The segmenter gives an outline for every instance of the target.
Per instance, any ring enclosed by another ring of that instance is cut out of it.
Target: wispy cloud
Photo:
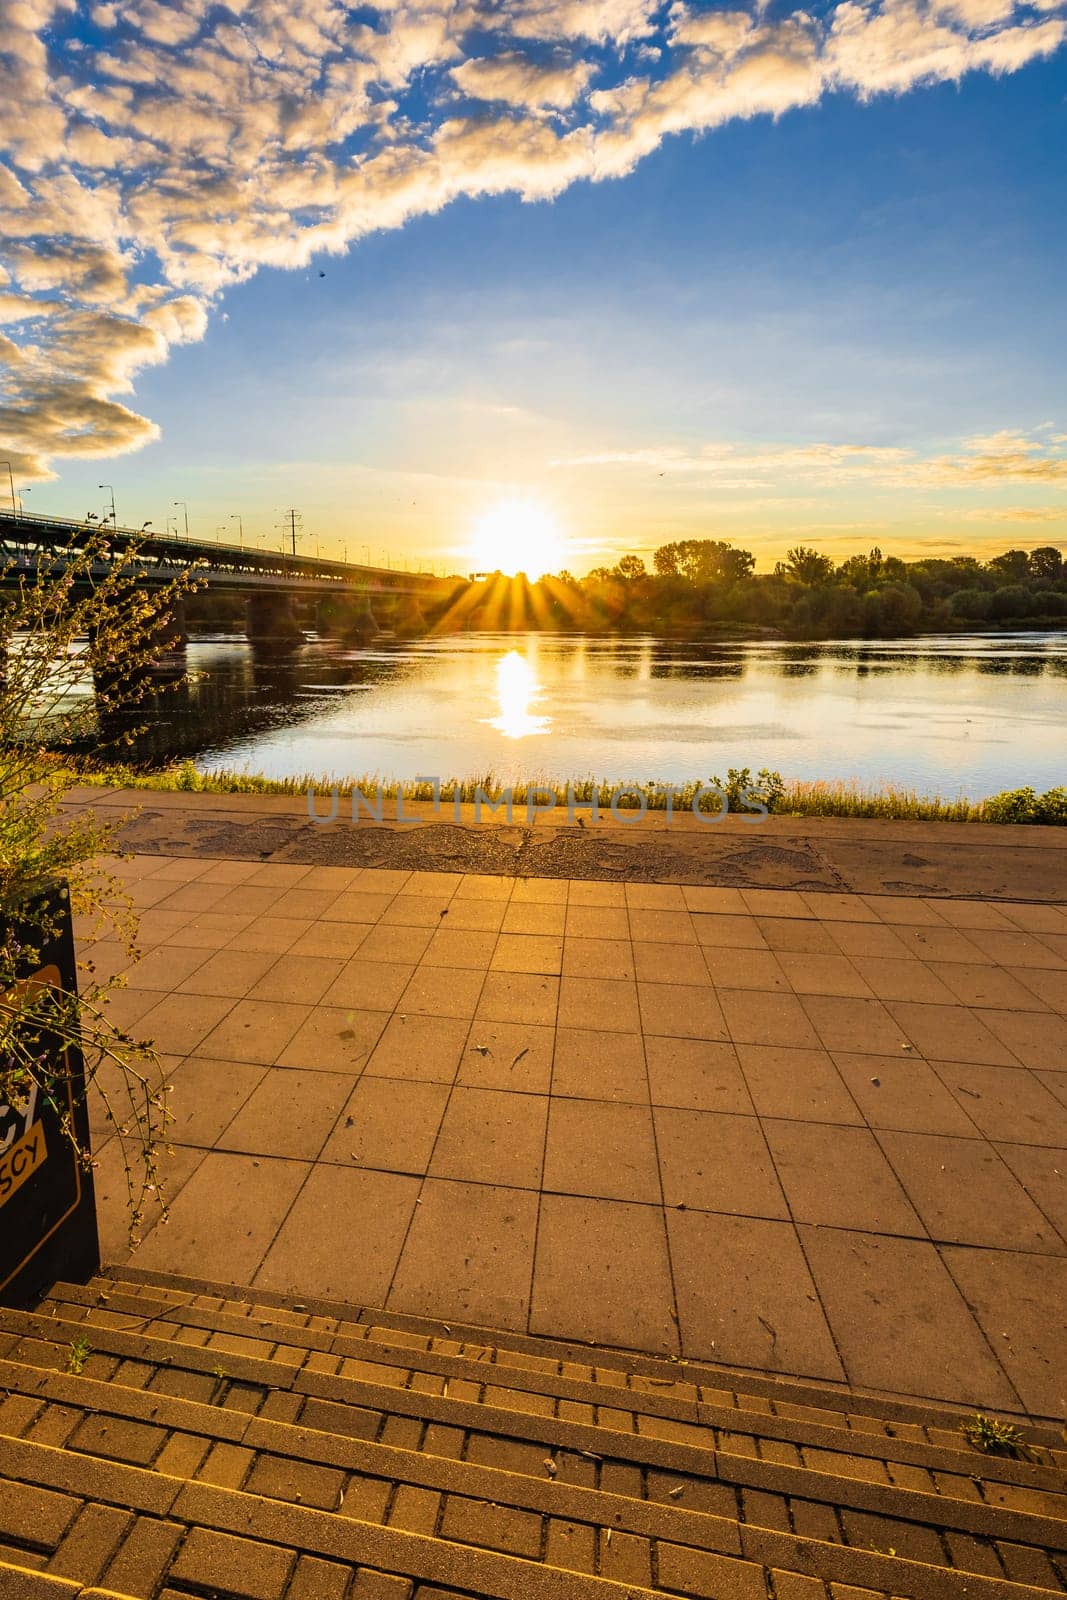
[[[996,0],[841,0],[820,18],[805,10],[773,15],[760,4],[721,12],[657,0],[396,0],[355,11],[341,0],[132,0],[127,4],[19,0],[5,6],[0,46],[0,315],[6,328],[0,372],[0,446],[25,475],[40,475],[54,457],[103,455],[145,444],[157,430],[124,401],[140,368],[164,360],[171,345],[202,336],[217,296],[265,266],[294,267],[462,197],[514,192],[529,200],[554,196],[576,181],[624,175],[668,136],[815,103],[832,90],[865,98],[958,79],[967,72],[1008,73],[1059,48],[1066,29],[1058,5]],[[1019,451],[1008,441],[926,470],[1023,480],[1058,477],[1047,456]],[[862,461],[826,460],[820,470],[906,471],[909,464],[868,455]],[[762,474],[766,461],[720,470]]]

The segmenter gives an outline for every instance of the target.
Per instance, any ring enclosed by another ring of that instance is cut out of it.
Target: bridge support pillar
[[[398,598],[394,619],[394,626],[398,634],[413,635],[425,633],[429,626],[418,595],[410,594]]]
[[[319,603],[316,615],[316,625],[320,632],[340,637],[346,640],[362,640],[376,636],[380,630],[368,596],[355,594],[332,594],[324,597]]]
[[[305,636],[294,611],[292,599],[289,595],[276,593],[259,593],[249,596],[246,602],[246,632],[249,642],[255,645],[270,645],[277,648],[294,648],[303,643]]]

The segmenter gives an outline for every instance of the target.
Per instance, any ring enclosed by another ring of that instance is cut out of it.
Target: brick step
[[[90,1281],[89,1287],[108,1294],[120,1287],[132,1294],[146,1289],[176,1305],[195,1303],[262,1321],[279,1320],[290,1326],[306,1325],[331,1331],[371,1328],[378,1340],[425,1349],[438,1345],[454,1352],[467,1345],[483,1352],[483,1359],[505,1362],[519,1370],[564,1370],[573,1365],[595,1373],[602,1381],[627,1383],[631,1377],[645,1379],[654,1390],[653,1379],[675,1384],[680,1378],[730,1397],[737,1408],[764,1412],[788,1404],[802,1408],[805,1420],[819,1420],[814,1413],[826,1411],[838,1427],[843,1416],[874,1419],[880,1426],[899,1422],[923,1428],[934,1427],[958,1439],[959,1424],[974,1411],[963,1405],[865,1390],[829,1380],[817,1380],[700,1361],[679,1360],[621,1349],[474,1326],[312,1299],[301,1300],[297,1312],[292,1297],[257,1288],[246,1289],[116,1264]],[[1061,1465],[1067,1467],[1060,1420],[1016,1418],[1019,1424],[1031,1423],[1027,1434],[1040,1449],[1059,1450]],[[591,1350],[595,1350],[595,1367],[591,1365]]]
[[[450,1493],[420,1495],[397,1483],[378,1516],[363,1506],[328,1510],[28,1440],[0,1438],[0,1534],[9,1545],[21,1543],[31,1561],[86,1583],[118,1581],[133,1600],[210,1592],[218,1600],[293,1600],[300,1564],[313,1567],[302,1591],[307,1600],[327,1600],[326,1580],[337,1585],[338,1598],[364,1568],[398,1588],[366,1583],[355,1593],[419,1600],[425,1588],[489,1600],[640,1600],[652,1595],[700,1597],[704,1600],[828,1600],[828,1596],[893,1596],[897,1600],[1035,1600],[1062,1590],[958,1571],[885,1554],[829,1550],[849,1560],[848,1577],[827,1579],[775,1563],[777,1547],[791,1546],[805,1564],[818,1557],[814,1541],[783,1540],[758,1529],[740,1530],[742,1554],[733,1557],[681,1542],[669,1535],[699,1515],[681,1512],[670,1530],[639,1537],[566,1519],[517,1513],[505,1505]],[[314,1563],[332,1563],[341,1573],[315,1572]]]
[[[855,1583],[857,1561],[870,1560],[870,1549],[917,1553],[926,1563],[970,1573],[1039,1575],[1048,1589],[1062,1582],[1041,1551],[1067,1548],[1067,1523],[1055,1520],[1061,1497],[1028,1487],[922,1477],[923,1489],[788,1465],[696,1445],[711,1431],[666,1424],[666,1437],[626,1433],[560,1418],[517,1413],[254,1358],[219,1351],[100,1328],[82,1378],[61,1377],[54,1371],[87,1324],[6,1312],[8,1350],[0,1381],[18,1392],[6,1401],[0,1426],[8,1433],[38,1433],[77,1449],[86,1443],[74,1406],[93,1383],[95,1410],[131,1421],[137,1447],[166,1469],[173,1433],[183,1438],[176,1459],[202,1458],[214,1442],[216,1458],[239,1464],[238,1487],[261,1476],[331,1498],[344,1488],[340,1473],[359,1474],[359,1493],[378,1509],[388,1483],[402,1481],[415,1494],[455,1492],[508,1505],[516,1515],[559,1516],[642,1539],[675,1525],[702,1528],[689,1542],[717,1552],[740,1549],[788,1568]],[[32,1409],[45,1391],[49,1400],[43,1418]]]
[[[358,1361],[384,1384],[437,1392],[457,1381],[475,1384],[481,1401],[505,1388],[512,1406],[535,1410],[545,1399],[630,1412],[634,1432],[643,1416],[701,1425],[729,1435],[732,1453],[758,1454],[758,1440],[796,1446],[802,1459],[820,1451],[937,1471],[970,1474],[979,1462],[984,1477],[1047,1488],[1049,1467],[1067,1467],[1067,1452],[1034,1440],[1031,1461],[979,1455],[958,1428],[884,1421],[870,1415],[794,1405],[790,1400],[738,1395],[696,1382],[682,1366],[667,1366],[666,1375],[653,1377],[621,1367],[561,1362],[492,1345],[444,1337],[431,1339],[366,1323],[274,1309],[262,1316],[259,1304],[192,1295],[185,1301],[161,1298],[157,1289],[118,1282],[109,1291],[106,1278],[86,1287],[57,1284],[38,1310],[120,1328],[271,1358],[276,1350],[291,1358],[298,1349]]]
[[[133,1596],[122,1596],[111,1590],[105,1591],[94,1585],[88,1587],[79,1581],[60,1578],[14,1561],[9,1562],[0,1557],[0,1597],[4,1600],[134,1600]]]

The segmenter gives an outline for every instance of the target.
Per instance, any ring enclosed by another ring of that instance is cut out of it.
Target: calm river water
[[[810,644],[752,641],[705,644],[656,639],[482,634],[353,648],[313,641],[288,661],[258,657],[238,639],[201,640],[187,650],[194,682],[169,705],[151,739],[155,756],[191,755],[202,769],[222,765],[278,777],[308,773],[339,778],[377,772],[386,777],[496,775],[505,781],[542,776],[685,781],[739,766],[778,768],[787,778],[885,780],[948,796],[962,790],[974,798],[1026,782],[1040,789],[1067,781],[1067,634],[1020,633]]]

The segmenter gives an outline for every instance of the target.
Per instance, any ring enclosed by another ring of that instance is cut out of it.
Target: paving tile
[[[650,1093],[653,1104],[700,1111],[751,1114],[754,1107],[733,1046],[722,1042],[649,1036],[644,1042]]]
[[[862,897],[867,906],[874,911],[883,922],[890,924],[905,924],[911,926],[944,926],[945,920],[940,910],[938,902],[920,897],[888,894],[867,894]]]
[[[247,999],[234,1002],[210,1000],[206,997],[199,997],[196,1004],[198,1014],[207,1006],[225,1006],[226,1010],[220,1021],[197,1043],[187,1047],[190,1051],[218,1059],[273,1064],[303,1024],[313,1023],[318,1013],[314,1007],[289,1003]],[[183,996],[183,1004],[189,1009],[189,1000]]]
[[[137,962],[130,963],[123,946],[114,941],[95,945],[84,954],[94,960],[98,980],[105,979],[120,971],[126,971],[128,983],[137,989],[169,992],[177,987],[209,959],[209,952],[202,948],[176,946],[165,944],[148,949]],[[84,957],[79,946],[79,964]]]
[[[745,904],[740,890],[729,888],[694,886],[683,886],[682,891],[683,899],[688,910],[693,912],[741,915],[747,914]]]
[[[717,988],[772,990],[787,991],[789,985],[782,968],[774,953],[768,950],[741,948],[707,948],[706,959],[708,971]]]
[[[549,1025],[555,1022],[560,993],[561,980],[557,977],[537,974],[489,972],[485,977],[475,1012],[473,1005],[472,1012],[479,1021],[525,1023]],[[578,980],[563,980],[570,983]]]
[[[363,1075],[345,1103],[321,1152],[320,1160],[346,1166],[423,1175],[427,1168],[450,1092],[446,1084],[402,1081]]]
[[[244,998],[255,983],[278,959],[274,953],[249,951],[228,948],[215,951],[209,955],[203,950],[197,951],[198,960],[192,971],[183,974],[176,968],[175,989],[184,994],[195,995],[210,995],[235,999]],[[156,952],[161,958],[167,955],[180,956],[183,952],[164,945]]]
[[[946,962],[933,964],[930,970],[936,974],[950,993],[950,999],[961,1002],[967,1006],[1032,1011],[1037,1009],[1032,988],[1000,967],[985,963]],[[924,999],[929,997],[917,994],[900,998]]]
[[[388,1020],[365,1068],[366,1076],[451,1084],[455,1079],[466,1042],[469,1024],[463,1019],[448,1019],[416,1015],[401,1015]]]
[[[979,1024],[984,1024],[1026,1067],[1057,1069],[1067,1062],[1067,1019],[1050,1012],[980,1009],[973,1012]]]
[[[809,918],[812,914],[802,895],[798,891],[786,890],[752,889],[742,889],[742,897],[749,912],[758,916],[791,917]]]
[[[397,1008],[401,1013],[430,1015],[442,1018],[473,1018],[486,979],[483,971],[446,968],[431,968],[424,964],[417,968],[397,1002]]]
[[[1060,1147],[1051,1146],[1041,1147],[1033,1145],[996,1141],[995,1149],[1025,1189],[1030,1197],[1063,1237],[1067,1240],[1067,1145]]]
[[[565,976],[632,980],[635,976],[634,949],[629,940],[619,939],[567,937],[564,943],[562,971]],[[664,947],[660,944],[640,946],[644,951],[653,951],[658,958],[664,953]],[[672,946],[665,948],[668,960],[671,952],[687,947]]]
[[[306,890],[330,890],[336,894],[353,887],[361,875],[361,869],[338,866],[317,866],[309,868],[304,877],[299,880],[299,886]]]
[[[301,936],[305,935],[313,925],[308,919],[283,918],[272,916],[248,920],[241,918],[227,920],[246,924],[237,928],[222,941],[232,949],[281,954],[289,950]],[[196,937],[199,923],[194,922],[182,931],[182,936]]]
[[[363,868],[356,883],[359,889],[391,895],[407,891],[412,874],[404,869]]]
[[[102,1262],[121,1265],[131,1258],[130,1227],[131,1223],[130,1196],[119,1138],[113,1136],[105,1143],[94,1137],[94,1185],[97,1224]],[[162,1148],[159,1154],[157,1188],[169,1207],[207,1156],[202,1148],[173,1143]],[[162,1211],[150,1199],[135,1230],[136,1239],[145,1240],[162,1220]],[[133,1251],[133,1258],[139,1266],[139,1256]]]
[[[547,1193],[542,1197],[530,1316],[530,1332],[655,1352],[677,1353],[678,1339],[673,1312],[673,1291],[661,1208]]]
[[[325,911],[315,914],[329,921],[375,923],[388,908],[393,896],[385,893],[365,892],[358,886],[352,890],[344,892],[334,898]]]
[[[901,1048],[910,1038],[896,1018],[901,1006],[888,1010],[879,1000],[817,995],[804,995],[802,1004],[822,1044],[829,1050],[889,1053]]]
[[[895,931],[909,954],[927,962],[948,962],[957,961],[969,964],[984,961],[992,961],[996,958],[985,954],[976,940],[985,936],[948,927],[924,926],[920,927],[898,926]]]
[[[635,909],[631,903],[629,910],[630,937],[635,941],[693,944],[697,941],[690,913],[683,910],[667,910]]]
[[[866,1129],[808,1122],[765,1119],[762,1126],[795,1222],[865,1231],[926,1237],[924,1229],[874,1136]]]
[[[137,943],[141,948],[145,949],[168,940],[178,944],[182,942],[175,937],[192,919],[188,914],[150,909],[140,911]]]
[[[624,908],[626,903],[623,884],[598,881],[568,879],[568,907]]]
[[[634,909],[652,911],[685,911],[685,898],[683,889],[680,885],[627,882],[624,886],[625,899],[628,909]]]
[[[854,960],[860,957],[874,959],[901,959],[915,953],[900,936],[899,931],[880,923],[862,923],[834,922],[823,925],[836,948]]]
[[[985,901],[961,899],[939,899],[934,902],[936,910],[948,924],[965,930],[969,928],[1011,928],[1012,924],[998,907]]]
[[[411,871],[402,887],[401,892],[409,896],[426,896],[445,904],[451,899],[459,885],[461,874],[442,871]]]
[[[882,1000],[900,1000],[926,1003],[955,1004],[959,997],[935,972],[932,967],[912,956],[900,958],[854,957],[854,966],[873,994]],[[938,963],[939,969],[944,972],[952,971],[956,963]],[[981,970],[992,971],[997,970],[989,966]]]
[[[412,894],[400,894],[394,898],[379,920],[378,926],[410,926],[433,930],[443,925],[443,920],[449,913],[450,901],[443,896],[435,897]]]
[[[726,991],[717,991],[730,1037],[737,1044],[752,1044],[800,1048],[816,1048],[819,1044],[819,1038],[798,998],[790,993],[771,993],[763,991]]]
[[[568,904],[565,927],[566,938],[604,938],[628,940],[630,936],[629,921],[621,900],[617,903],[589,904],[580,901],[576,903],[572,895]]]
[[[138,1267],[229,1283],[250,1283],[309,1171],[307,1163],[224,1152],[208,1152],[174,1200],[166,1228],[156,1228],[140,1247],[136,1258]]]
[[[289,953],[278,958],[273,964],[254,984],[249,992],[249,998],[314,1004],[324,997],[346,966],[343,960]]]
[[[309,889],[303,884],[284,891],[277,897],[274,910],[277,915],[313,920],[327,917],[330,908],[339,897],[335,890]]]
[[[499,935],[495,930],[477,931],[442,925],[432,934],[422,959],[423,966],[431,967],[469,969],[483,972],[488,969],[497,945]]]
[[[137,1017],[136,1033],[139,1037],[153,1040],[157,1048],[175,1055],[183,1055],[194,1052],[226,1057],[228,1052],[210,1049],[200,1051],[201,1043],[224,1026],[235,1002],[227,998],[202,996],[193,1001],[186,995],[173,993],[162,998],[157,993],[152,995],[153,1005]],[[121,990],[115,997],[115,1002],[121,999]],[[113,1015],[116,1008],[113,1001],[111,1008]]]
[[[365,960],[360,952],[356,953],[319,998],[328,1006],[349,1006],[365,1010],[390,1011],[398,1004],[416,970],[412,965],[381,960]]]
[[[685,1357],[841,1381],[844,1374],[792,1223],[698,1212],[668,1211],[667,1220],[683,1351]]]
[[[1067,1261],[1007,1252],[946,1248],[941,1252],[946,1265],[1027,1408],[1035,1415],[1060,1418],[1063,1410],[1063,1354],[1067,1346]]]
[[[559,974],[562,968],[563,940],[562,936],[500,932],[490,965],[492,971],[523,973]]]
[[[368,924],[315,923],[288,948],[290,954],[320,956],[347,962],[364,943],[373,930]]]
[[[1067,1013],[1067,970],[1055,970],[1032,968],[1009,968],[1008,973],[1036,996],[1039,1001],[1061,1014]]]
[[[445,910],[447,922],[443,924],[451,930],[461,930],[473,932],[495,932],[500,930],[508,905],[505,901],[491,900],[460,900],[454,898]]]
[[[644,1106],[553,1098],[549,1113],[543,1184],[545,1190],[613,1199],[660,1204],[661,1192],[651,1112]]]
[[[767,942],[755,917],[712,913],[708,914],[694,914],[692,919],[698,942],[703,946],[715,949],[767,949]]]
[[[787,1220],[790,1215],[758,1119],[750,1116],[657,1107],[654,1114],[664,1202],[668,1208],[683,1206],[688,1209]]]
[[[501,928],[503,933],[510,933],[563,936],[566,924],[566,899],[548,903],[519,898],[517,889],[507,906]],[[551,880],[538,880],[550,887],[566,890],[566,883],[556,883]]]
[[[726,1040],[727,1030],[721,1002],[722,996],[710,986],[705,987],[676,983],[671,984],[639,982],[637,986],[642,1026],[646,1034],[686,1038]]]
[[[858,894],[815,891],[803,891],[801,896],[813,916],[828,922],[879,922],[879,913]]]
[[[548,1097],[458,1086],[453,1089],[438,1135],[429,1170],[434,1177],[502,1185],[507,1187],[537,1189],[540,1185],[548,1102]]]
[[[360,924],[331,925],[354,929],[358,930],[358,948],[361,962],[383,962],[413,967],[424,957],[432,937],[431,929],[422,927],[379,923],[362,931]]]
[[[455,897],[460,900],[467,899],[493,900],[506,902],[510,899],[513,881],[510,877],[503,875],[477,874],[463,874],[455,892]]]
[[[1033,1073],[1012,1068],[933,1062],[931,1066],[986,1138],[1038,1145],[1067,1145],[1067,1110]]]
[[[1044,938],[1020,931],[992,930],[979,929],[968,932],[968,941],[989,960],[1001,966],[1061,970],[1067,967],[1067,956],[1058,953],[1053,942],[1055,937]]]
[[[1067,1071],[1039,1071],[1035,1074],[1038,1079],[1062,1104],[1067,1105]]]
[[[277,1064],[281,1066],[358,1074],[368,1062],[388,1020],[388,1013],[326,1006],[321,1004],[310,1010],[310,1015],[298,1027],[277,1058]]]
[[[636,984],[631,981],[572,977],[568,976],[560,980],[558,1023],[562,1027],[582,1027],[597,1030],[637,1033],[642,1028],[638,1009]]]
[[[217,1140],[219,1148],[256,1154],[281,1156],[310,1161],[317,1159],[351,1089],[350,1075],[276,1068],[270,1068]]]
[[[175,888],[157,903],[166,909],[197,913],[212,910],[229,892],[227,885],[189,882]],[[153,881],[153,887],[159,882],[158,875]]]
[[[315,1166],[285,1219],[253,1281],[256,1287],[356,1304],[383,1305],[411,1220],[421,1183],[418,1178],[320,1163]]]
[[[1064,1253],[1067,1248],[992,1147],[983,1141],[880,1130],[877,1138],[932,1239],[938,1242],[1035,1251],[1047,1254]]]
[[[215,1060],[191,1055],[178,1064],[167,1076],[172,1088],[169,1098],[169,1110],[173,1120],[168,1130],[168,1142],[211,1147],[262,1079],[266,1069],[260,1065]]]
[[[476,1019],[471,1025],[461,1060],[457,1082],[467,1087],[508,1090],[519,1093],[547,1094],[551,1086],[554,1030],[546,1025],[483,1022]]]
[[[521,905],[566,905],[568,898],[568,880],[531,877],[527,878],[521,877],[514,880],[509,908],[509,913]]]
[[[576,1028],[559,1028],[556,1039],[551,1087],[554,1095],[583,1099],[648,1104],[649,1090],[641,1035]]]
[[[760,1116],[857,1125],[863,1124],[863,1117],[829,1055],[819,1050],[738,1045],[737,1056],[756,1110]]]
[[[259,865],[248,877],[247,882],[266,884],[277,890],[283,890],[293,887],[307,878],[312,869],[307,866],[296,863],[276,862],[270,862]]]
[[[832,1060],[869,1126],[915,1132],[977,1137],[977,1127],[931,1066],[914,1055],[883,1056],[834,1052]]]
[[[928,1395],[985,1408],[1015,1406],[1014,1394],[934,1246],[924,1241],[802,1226],[798,1231],[851,1384],[910,1395]]]
[[[1050,904],[1005,903],[999,908],[1006,921],[1024,931],[1040,934],[1051,933],[1067,934],[1067,918],[1062,909]]]
[[[770,950],[795,953],[839,955],[840,951],[829,930],[819,922],[798,918],[759,917],[756,924]]]
[[[887,1009],[900,1031],[900,1037],[886,1047],[888,1053],[899,1047],[902,1039],[909,1040],[926,1059],[939,1059],[995,1065],[1018,1065],[1017,1057],[978,1017],[962,1005],[947,1006],[889,1001]],[[838,1048],[849,1049],[845,1043]]]
[[[538,1204],[535,1192],[428,1178],[424,1183],[387,1302],[389,1310],[466,1322],[477,1326],[525,1330],[528,1316]]]
[[[779,953],[778,962],[789,986],[797,993],[821,996],[854,997],[868,997],[873,992],[870,984],[850,959],[840,954],[797,953],[784,951]]]

